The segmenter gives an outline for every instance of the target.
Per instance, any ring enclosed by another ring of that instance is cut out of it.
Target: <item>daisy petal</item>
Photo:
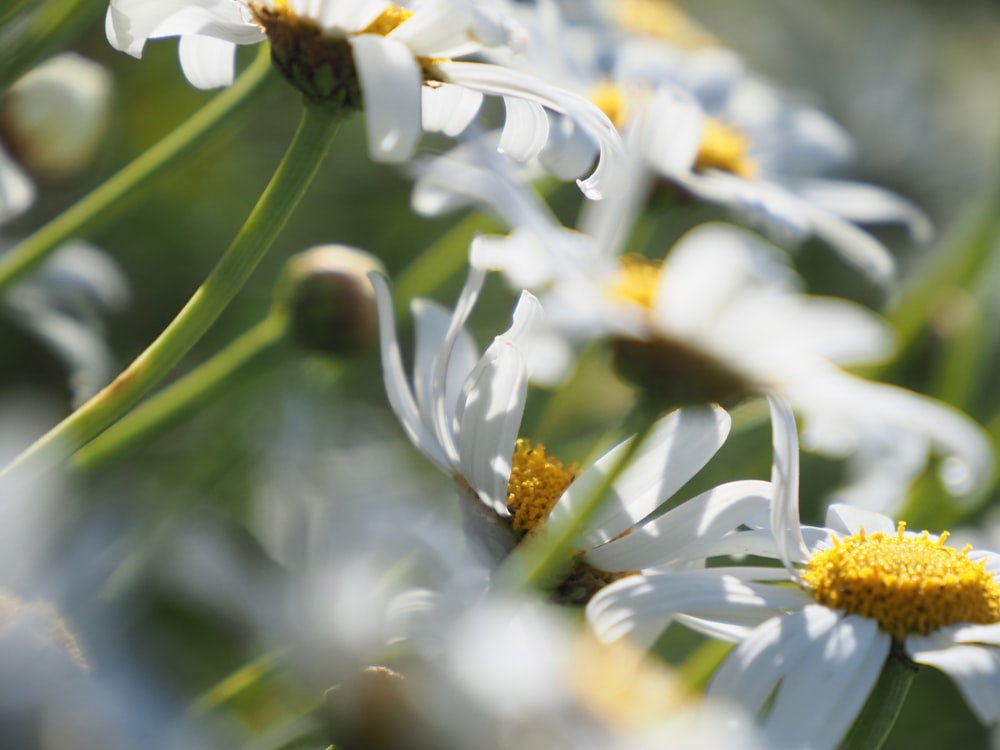
[[[954,645],[938,650],[921,650],[912,648],[909,639],[907,644],[909,655],[915,662],[935,667],[949,675],[956,683],[969,705],[983,723],[992,724],[1000,720],[1000,650],[992,646]]]
[[[821,206],[827,210],[852,222],[860,224],[897,222],[905,225],[914,241],[927,243],[933,236],[933,227],[927,215],[918,207],[898,194],[874,185],[846,181],[824,180],[797,180],[792,186],[796,192],[810,202]]]
[[[596,169],[587,179],[577,181],[587,198],[598,199],[603,196],[602,188],[609,180],[614,184],[613,177],[610,172],[616,159],[622,158],[624,150],[621,138],[611,121],[590,102],[579,96],[542,82],[529,75],[498,66],[474,63],[445,62],[435,65],[446,81],[473,89],[489,95],[519,97],[570,117],[599,144],[600,156]]]
[[[598,638],[605,642],[611,642],[626,636],[643,623],[661,623],[664,627],[674,615],[685,614],[707,620],[721,619],[724,623],[732,621],[733,616],[744,612],[777,614],[785,607],[800,607],[809,599],[800,590],[750,582],[734,575],[721,574],[715,569],[628,576],[604,587],[591,599],[586,608],[587,619]],[[786,580],[788,575],[777,568],[779,574]],[[741,575],[750,572],[743,568]]]
[[[775,395],[768,395],[767,399],[771,413],[773,445],[772,483],[774,487],[775,499],[772,506],[771,523],[780,557],[785,566],[794,577],[799,576],[792,565],[792,561],[808,558],[809,554],[801,530],[798,502],[799,474],[797,429],[794,416],[786,403]]]
[[[235,45],[231,42],[206,36],[194,35],[181,36],[179,47],[179,58],[185,76],[192,85],[200,89],[209,89],[232,85],[235,74]]]
[[[509,516],[506,500],[513,455],[527,392],[527,375],[525,362],[518,349],[508,341],[498,338],[488,349],[466,383],[465,396],[457,412],[460,438],[458,445],[462,474],[476,492],[480,499],[501,516]]]
[[[692,548],[698,548],[719,538],[738,527],[748,515],[766,512],[771,505],[772,494],[770,483],[757,480],[746,480],[720,485],[693,498],[653,520],[631,529],[629,533],[592,550],[586,556],[588,562],[603,570],[620,571],[650,568],[676,559],[697,556]]]
[[[862,709],[878,678],[887,657],[891,640],[885,633],[879,632],[877,621],[859,617],[849,617],[837,620],[839,614],[821,607],[809,606],[800,613],[808,621],[806,628],[812,632],[813,642],[798,659],[791,659],[771,710],[762,727],[768,745],[774,747],[836,748]],[[818,717],[813,708],[822,703],[827,709]]]
[[[421,86],[422,110],[422,128],[428,132],[440,132],[449,137],[453,137],[463,133],[481,108],[483,98],[482,94],[448,84],[440,84],[433,86]]]
[[[669,498],[705,465],[724,443],[729,432],[731,421],[727,413],[717,406],[695,406],[677,410],[660,419],[629,464],[612,486],[601,508],[582,530],[581,547],[591,548],[608,541],[648,515]],[[560,498],[550,514],[549,523],[555,524],[567,522],[591,496],[627,450],[630,440],[626,440],[604,455],[580,475]]]
[[[16,217],[28,209],[35,199],[35,187],[24,171],[9,157],[4,149],[0,145],[0,225]]]
[[[368,275],[375,290],[380,336],[380,346],[383,365],[383,377],[389,403],[414,446],[443,472],[450,475],[455,470],[434,437],[423,422],[404,370],[395,327],[393,302],[387,280],[380,274],[373,272]]]
[[[826,526],[832,530],[847,536],[855,535],[863,528],[866,533],[870,534],[879,532],[889,535],[896,533],[897,525],[890,518],[878,513],[843,504],[834,504],[828,508],[826,518]]]
[[[370,156],[374,161],[401,162],[411,158],[421,131],[421,99],[422,75],[418,64],[409,49],[401,42],[371,34],[349,37],[363,94]]]
[[[472,369],[459,372],[452,368],[452,355],[456,342],[464,331],[464,326],[478,299],[485,280],[486,272],[470,267],[466,282],[457,301],[446,331],[433,364],[431,379],[432,390],[430,394],[433,419],[433,427],[439,443],[453,462],[458,463],[458,449],[455,443],[454,432],[454,423],[455,411],[445,397],[448,385],[461,378],[463,382],[469,375]]]
[[[498,146],[498,150],[517,161],[525,162],[535,158],[546,144],[549,134],[549,121],[543,106],[517,97],[503,97],[506,113],[504,126]]]

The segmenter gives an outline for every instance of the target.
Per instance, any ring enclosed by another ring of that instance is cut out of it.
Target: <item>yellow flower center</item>
[[[654,329],[646,338],[619,337],[612,340],[615,366],[623,377],[653,394],[658,394],[674,406],[693,403],[736,401],[757,390],[744,376],[730,368],[728,364],[700,346],[666,335]],[[612,299],[634,303],[647,312],[653,311],[660,282],[661,264],[640,256],[623,256],[620,260],[621,266],[609,289]]]
[[[590,101],[607,116],[610,121],[620,130],[624,128],[628,121],[628,100],[622,89],[608,80],[602,80],[596,89],[590,94]]]
[[[394,5],[390,5],[375,19],[364,29],[359,34],[373,34],[384,36],[388,34],[408,19],[413,16],[413,12],[409,9]]]
[[[716,45],[716,39],[701,28],[682,10],[667,0],[616,0],[617,21],[625,29],[633,33],[656,36],[685,49],[697,49]]]
[[[272,0],[268,3],[251,0],[248,5],[256,23],[264,30],[270,43],[272,62],[292,84],[304,94],[308,103],[338,114],[356,111],[363,109],[362,94],[351,46],[347,37],[365,34],[387,35],[413,16],[413,11],[391,4],[365,28],[348,34],[343,32],[333,33],[320,27],[315,19],[297,14],[290,4],[290,0]],[[430,82],[439,78],[434,65],[441,60],[417,57],[425,81]]]
[[[745,135],[736,129],[714,118],[707,118],[704,132],[695,164],[696,171],[711,168],[729,172],[744,177],[754,177],[757,172],[756,165],[748,158],[749,142]]]
[[[532,533],[542,526],[561,495],[577,476],[576,464],[565,466],[556,458],[547,454],[544,445],[533,446],[529,440],[519,439],[516,444],[508,486],[507,505],[512,515],[512,528],[520,534]]]
[[[267,30],[268,28],[264,20],[270,15],[276,16],[283,19],[285,23],[297,23],[313,27],[317,26],[315,20],[307,17],[299,17],[291,6],[289,0],[271,0],[271,8],[259,2],[249,2],[249,8],[259,23]],[[376,34],[384,37],[413,15],[412,10],[391,4],[383,11],[366,28],[354,33],[361,34]]]
[[[612,294],[618,298],[633,302],[647,310],[652,310],[660,277],[661,265],[655,262],[638,255],[625,255],[620,260],[621,266],[612,285]]]
[[[876,620],[890,634],[901,640],[911,633],[926,634],[944,626],[961,623],[988,624],[1000,622],[1000,589],[993,575],[985,569],[985,560],[975,563],[968,558],[969,545],[961,551],[945,546],[947,531],[936,541],[931,540],[925,530],[921,536],[904,535],[905,524],[900,523],[896,535],[888,535],[880,532],[868,535],[863,531],[841,540],[834,537],[834,546],[816,554],[809,561],[802,577],[813,597],[823,605]]]

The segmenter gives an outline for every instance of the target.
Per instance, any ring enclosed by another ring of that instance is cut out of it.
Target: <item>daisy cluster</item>
[[[922,665],[942,672],[972,734],[1000,724],[1000,553],[988,551],[987,505],[996,498],[997,401],[989,384],[996,359],[997,201],[940,236],[918,198],[867,180],[863,147],[806,92],[782,87],[671,0],[108,0],[102,33],[112,48],[138,59],[175,37],[184,86],[171,102],[220,88],[205,108],[96,187],[119,134],[161,93],[152,82],[116,125],[109,70],[72,52],[42,60],[76,25],[46,0],[54,19],[22,2],[0,14],[11,65],[0,80],[0,309],[65,369],[62,400],[37,407],[35,396],[0,399],[0,685],[0,735],[23,747],[636,748],[874,748],[903,735],[907,693]],[[254,117],[273,122],[294,106],[302,124],[242,228],[186,304],[155,319],[159,335],[125,347],[104,318],[129,304],[151,309],[185,264],[187,238],[215,237],[240,190],[209,196],[219,172],[243,180],[264,145],[201,152],[193,179],[186,157],[261,97],[270,97]],[[195,364],[181,361],[226,309],[302,200],[301,223],[321,239],[264,282],[265,316]],[[170,247],[178,260],[130,269],[151,284],[130,301],[132,283],[114,259],[126,243]],[[149,183],[174,167],[191,182],[160,212]],[[352,139],[321,203],[303,199],[312,180],[322,183],[344,136]],[[149,226],[111,219],[131,199]],[[374,191],[350,172],[385,163]],[[952,524],[965,545],[912,524]],[[391,185],[402,185],[409,210],[391,203]],[[76,189],[84,196],[61,212],[55,207]],[[132,61],[107,52],[112,70]]]

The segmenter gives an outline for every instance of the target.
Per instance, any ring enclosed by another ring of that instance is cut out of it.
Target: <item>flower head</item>
[[[935,666],[951,676],[983,722],[1000,722],[1000,702],[995,698],[1000,680],[1000,580],[1000,554],[946,545],[948,534],[911,533],[885,516],[840,505],[830,506],[825,528],[798,526],[797,495],[797,457],[794,444],[776,462],[776,506],[763,524],[751,524],[717,543],[711,556],[754,555],[783,561],[784,567],[731,566],[692,571],[653,571],[609,585],[588,604],[588,615],[600,638],[612,641],[639,627],[640,634],[675,618],[711,635],[740,642],[716,673],[708,694],[740,703],[750,715],[760,715],[766,742],[777,747],[835,747],[855,720],[887,660],[894,649],[915,663]],[[823,720],[818,722],[805,706],[827,705]]]
[[[147,39],[179,35],[181,63],[188,80],[202,89],[233,83],[235,45],[270,41],[273,62],[311,104],[344,114],[364,108],[372,157],[378,161],[401,162],[411,157],[422,129],[454,135],[463,131],[477,114],[484,95],[503,96],[507,109],[506,129],[512,139],[543,144],[548,139],[547,110],[569,116],[596,142],[603,158],[591,176],[579,184],[592,197],[600,197],[604,158],[622,149],[617,131],[602,113],[584,99],[528,75],[496,65],[455,60],[490,46],[511,44],[511,25],[504,17],[474,0],[431,0],[412,9],[381,0],[180,0],[155,4],[145,0],[112,0],[105,27],[112,46],[139,57]]]
[[[462,328],[482,284],[482,273],[473,271],[452,315],[425,300],[414,301],[417,343],[412,384],[404,373],[393,326],[391,301],[386,283],[374,274],[381,323],[384,375],[390,403],[415,446],[457,483],[476,539],[496,560],[504,556],[525,537],[575,517],[604,482],[635,438],[624,440],[585,468],[563,463],[542,445],[519,435],[530,373],[521,345],[540,313],[536,299],[523,293],[510,330],[498,336],[477,361],[472,342]],[[720,485],[651,520],[650,516],[669,500],[713,457],[729,434],[730,418],[720,407],[704,405],[677,410],[659,419],[620,474],[614,479],[599,510],[583,522],[577,534],[574,566],[555,592],[562,601],[582,603],[600,586],[627,572],[653,565],[679,565],[698,557],[711,538],[730,531],[744,522],[742,513],[763,513],[770,496],[769,483],[749,480]],[[686,542],[669,552],[649,541],[678,533]],[[632,540],[608,553],[607,543],[624,535]]]

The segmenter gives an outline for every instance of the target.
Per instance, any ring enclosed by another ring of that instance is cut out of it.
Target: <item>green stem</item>
[[[0,476],[8,474],[15,469],[28,474],[44,470],[62,461],[98,435],[133,406],[175,366],[216,320],[252,273],[290,217],[317,171],[333,140],[339,121],[317,108],[306,108],[298,129],[281,163],[240,231],[214,269],[176,317],[153,343],[109,385],[29,447]]]
[[[191,703],[189,711],[194,714],[203,714],[230,702],[247,691],[257,686],[277,672],[280,665],[280,652],[265,654],[247,663],[228,675]]]
[[[283,341],[287,326],[284,316],[274,313],[246,332],[206,362],[143,403],[82,448],[71,458],[74,469],[93,470],[115,460],[145,444],[152,438],[187,418],[223,392],[232,388],[234,379],[250,371],[253,365],[277,350],[279,343]]]
[[[877,682],[859,717],[855,722],[841,746],[853,750],[878,750],[883,747],[898,717],[918,669],[916,665],[908,658],[903,647],[894,638],[891,650]]]
[[[134,199],[141,188],[205,142],[218,128],[243,111],[269,78],[271,67],[267,45],[263,45],[259,56],[230,88],[219,94],[200,110],[112,177],[24,240],[0,258],[0,292],[25,276],[65,241],[70,238],[88,233]]]
[[[917,335],[932,317],[938,313],[943,303],[956,287],[966,289],[981,272],[982,267],[988,260],[1000,234],[1000,172],[984,195],[945,241],[924,269],[902,294],[887,316],[896,333],[901,349],[913,342]]]
[[[578,510],[561,523],[547,523],[541,532],[524,540],[504,562],[497,571],[496,578],[498,585],[516,589],[550,587],[564,573],[569,565],[581,532],[602,506],[614,484],[648,438],[659,414],[646,408],[644,403],[640,403],[633,415],[641,421],[639,429],[610,469],[583,499]]]

